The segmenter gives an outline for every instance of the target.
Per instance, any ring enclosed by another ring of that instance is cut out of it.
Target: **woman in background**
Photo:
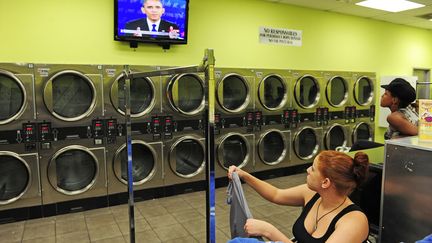
[[[235,166],[230,167],[228,173],[230,179],[233,172],[237,172],[239,176],[243,180],[264,198],[271,202],[282,205],[303,207],[303,211],[293,226],[293,232],[296,242],[303,243],[325,242],[330,243],[359,243],[364,241],[368,238],[369,228],[367,217],[347,196],[365,180],[369,165],[368,156],[361,152],[356,153],[354,159],[343,153],[335,151],[322,151],[315,159],[312,165],[307,170],[307,183],[302,185],[286,189],[279,189],[257,178]],[[249,236],[262,236],[272,241],[285,242],[293,242],[273,225],[265,221],[254,219],[248,219],[244,227]]]

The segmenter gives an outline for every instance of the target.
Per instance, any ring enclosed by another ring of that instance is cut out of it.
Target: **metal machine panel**
[[[349,81],[349,72],[339,72],[333,71],[335,72],[324,72],[323,77],[324,75],[323,81],[324,93],[323,106],[328,107],[330,112],[339,111],[344,111],[344,107],[350,104],[351,101],[350,96],[352,89],[352,85]]]
[[[294,99],[293,102],[293,108],[298,110],[298,113],[308,113],[315,112],[316,108],[320,107],[322,105],[323,93],[323,86],[322,88],[323,80],[323,73],[318,71],[292,70],[292,87]]]
[[[215,72],[216,84],[216,108],[215,112],[221,114],[222,117],[235,116],[244,113],[248,110],[252,110],[255,108],[254,97],[254,79],[253,74],[250,69],[232,68],[216,68]]]
[[[223,133],[217,136],[215,146],[216,150],[215,152],[216,156],[216,160],[218,164],[215,169],[216,177],[226,177],[229,166],[234,165],[238,166],[244,170],[249,172],[253,172],[254,164],[254,143],[255,145],[254,139],[255,135],[245,133],[245,128],[225,128]]]
[[[432,144],[418,141],[418,137],[404,137],[406,138],[386,140],[385,151],[386,155],[383,176],[383,185],[381,201],[380,234],[380,238],[382,243],[393,242],[416,242],[431,234],[432,230],[432,211],[430,210],[432,203],[431,191],[432,179],[432,163],[429,162],[432,155]]]
[[[162,97],[161,84],[161,78],[157,75],[156,77],[146,78],[135,78],[131,80],[131,116],[132,122],[138,122],[147,119],[153,115],[160,114],[162,111],[161,95]],[[105,65],[103,68],[104,92],[105,117],[117,119],[123,123],[125,110],[124,111],[125,99],[123,86],[124,84],[124,65]],[[129,67],[132,73],[137,72],[152,71],[157,70],[161,67],[153,66],[131,65]]]
[[[318,154],[322,147],[322,140],[323,142],[322,135],[322,127],[313,127],[308,125],[304,125],[297,128],[294,133],[292,142],[293,148],[292,165],[304,164],[313,162],[313,160],[317,154]]]
[[[13,146],[8,145],[10,151],[4,151],[1,145],[0,150],[0,174],[0,211],[10,209],[41,205],[42,202],[41,197],[41,192],[39,172],[39,157],[37,153],[24,153],[18,154],[17,145]]]
[[[54,127],[70,127],[83,124],[87,125],[91,125],[91,121],[96,117],[102,118],[104,114],[103,103],[103,84],[101,70],[101,66],[94,65],[36,64],[35,66],[36,96],[37,112],[39,121],[50,121]]]
[[[291,72],[287,70],[265,69],[256,69],[252,70],[255,75],[255,96],[256,94],[255,103],[255,109],[262,111],[263,116],[272,114],[281,115],[285,109],[290,108],[292,104],[291,77]]]
[[[324,126],[323,129],[324,133],[323,138],[323,149],[328,150],[336,150],[337,147],[346,147],[351,145],[349,136],[350,130],[348,125],[343,124],[335,122],[331,122],[328,126]]]
[[[36,119],[36,115],[34,93],[34,85],[33,64],[19,63],[0,63],[0,130],[4,131],[7,130],[12,130],[21,129],[22,125],[22,122],[33,121]]]
[[[375,104],[375,100],[376,98],[375,94],[376,84],[375,73],[365,72],[363,73],[351,73],[351,82],[353,83],[352,96],[351,104],[357,108],[357,110],[366,109]]]
[[[373,121],[372,123],[369,118],[359,118],[361,119],[357,119],[356,123],[351,126],[350,135],[352,144],[356,143],[356,142],[361,140],[365,141],[374,141],[374,133],[375,129]]]
[[[267,125],[259,132],[255,133],[256,142],[255,145],[255,167],[254,171],[263,171],[276,168],[281,168],[290,166],[291,156],[291,130],[285,130],[284,125]]]
[[[106,196],[106,154],[105,147],[100,145],[94,145],[93,139],[68,139],[59,141],[53,141],[51,149],[40,150],[41,162],[41,168],[42,196],[44,204],[48,204],[68,201],[72,200],[102,196]]]

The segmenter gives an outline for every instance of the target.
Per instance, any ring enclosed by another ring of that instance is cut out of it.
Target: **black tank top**
[[[307,215],[316,201],[319,199],[320,195],[317,192],[312,198],[305,206],[301,214],[293,226],[293,234],[295,238],[297,243],[324,243],[331,235],[335,230],[335,226],[337,222],[341,217],[350,212],[355,211],[363,211],[357,205],[353,204],[349,205],[336,215],[331,222],[325,234],[320,238],[315,238],[309,234],[304,226],[304,222]]]

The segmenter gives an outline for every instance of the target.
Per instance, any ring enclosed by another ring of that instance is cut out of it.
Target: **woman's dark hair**
[[[335,151],[327,150],[329,151],[322,151],[318,156],[318,167],[319,171],[324,175],[322,176],[329,178],[335,186],[338,192],[342,195],[348,195],[357,187],[361,185],[366,178],[368,171],[369,162],[368,155],[362,152],[357,152],[354,157],[354,159],[344,153]]]

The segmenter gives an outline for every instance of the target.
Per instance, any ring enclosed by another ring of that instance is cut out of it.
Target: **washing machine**
[[[161,115],[161,97],[162,93],[161,88],[160,76],[154,76],[156,77],[136,78],[132,79],[130,83],[131,120],[134,123],[143,121],[154,115]],[[125,80],[123,70],[124,72],[124,65],[103,65],[104,100],[105,117],[124,122],[125,107],[125,97],[123,88]],[[160,68],[155,66],[132,65],[129,67],[132,73],[158,70]]]
[[[215,136],[215,164],[216,162],[215,169],[216,178],[226,177],[228,170],[229,166],[234,165],[246,171],[250,172],[254,172],[255,150],[255,134],[251,133],[248,133],[246,127],[240,128],[225,128],[222,132]]]
[[[161,117],[152,117],[149,122],[139,123],[132,123],[131,131],[132,133],[132,156],[133,166],[132,170],[133,178],[134,191],[138,191],[150,188],[163,187],[163,144],[161,138]],[[127,164],[126,131],[125,127],[119,126],[116,119],[106,119],[107,127],[107,148],[108,152],[107,161],[108,192],[109,196],[116,194],[120,195],[127,192]],[[110,198],[110,205],[112,203]]]
[[[33,64],[19,63],[0,63],[0,130],[4,131],[9,130],[18,130],[22,129],[22,122],[34,121],[36,119],[34,83]]]
[[[235,117],[233,118],[244,117],[246,112],[253,112],[255,108],[254,95],[255,94],[254,87],[254,79],[252,71],[250,69],[242,68],[215,68],[216,90],[215,114],[221,118],[221,122],[222,128],[229,127],[234,124],[230,124],[230,118]]]
[[[375,123],[371,121],[369,116],[364,116],[366,117],[361,117],[356,119],[356,123],[350,126],[351,130],[350,128],[351,145],[361,140],[365,141],[374,141],[374,137]]]
[[[291,70],[292,78],[292,89],[294,98],[292,103],[293,108],[297,110],[299,114],[312,113],[316,111],[316,108],[322,107],[323,93],[323,86],[322,88],[323,80],[323,72],[319,71],[295,70]]]
[[[291,74],[288,70],[264,69],[254,69],[253,72],[255,76],[255,96],[256,94],[255,103],[255,109],[262,111],[262,116],[269,117],[273,115],[279,120],[284,111],[292,106],[291,78]],[[268,120],[269,123],[274,120]]]
[[[101,66],[95,65],[52,64],[36,64],[34,68],[35,72],[36,94],[36,103],[38,119],[40,121],[51,122],[53,127],[65,127],[90,126],[93,118],[102,118],[104,114],[103,101],[103,83]]]
[[[273,125],[266,125],[262,127],[261,131],[255,133],[255,162],[254,171],[263,171],[272,169],[277,168],[281,168],[290,166],[291,160],[291,131],[286,129],[285,130],[285,125],[279,124]]]
[[[86,127],[56,127],[50,122],[41,122],[38,124],[39,128],[39,147],[42,193],[42,198],[44,206],[56,205],[55,207],[58,213],[63,210],[70,211],[92,208],[93,207],[81,199],[102,198],[101,201],[106,204],[107,198],[106,159],[106,149],[103,143],[104,132],[104,121],[101,119],[95,119],[91,121],[91,125]],[[58,206],[62,203],[71,202],[70,206]]]
[[[291,165],[297,165],[311,163],[313,162],[313,160],[322,148],[323,134],[323,128],[314,126],[315,122],[305,122],[296,128],[297,129],[292,130],[293,134],[292,146],[293,154],[291,157]]]
[[[0,145],[0,221],[2,221],[1,212],[5,210],[36,206],[40,206],[42,202],[41,197],[41,190],[39,172],[39,157],[37,152],[29,152],[25,150],[23,144],[9,144],[7,145]],[[3,132],[0,132],[2,139],[5,139]]]
[[[325,94],[322,105],[323,137],[323,149],[328,150],[334,150],[340,146],[346,147],[351,145],[349,137],[350,128],[348,124],[350,121],[349,116],[351,110],[347,108],[351,105],[351,99],[350,95],[352,91],[352,84],[350,84],[350,72],[332,71],[334,72],[325,71],[323,75],[324,79],[323,87],[325,87]]]

